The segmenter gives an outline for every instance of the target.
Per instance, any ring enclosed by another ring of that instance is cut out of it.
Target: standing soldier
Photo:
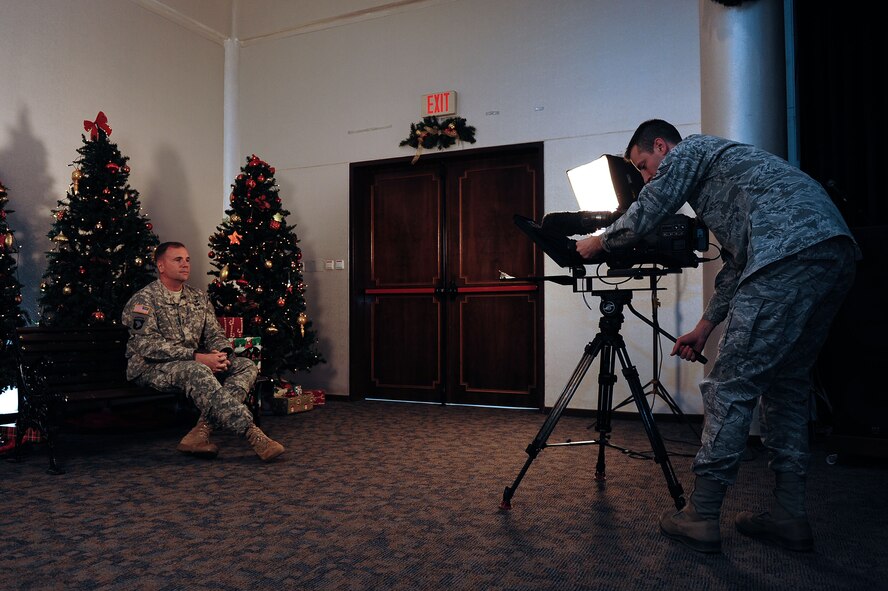
[[[671,354],[694,361],[717,324],[726,322],[713,367],[700,385],[705,410],[701,446],[692,467],[696,483],[688,503],[681,511],[667,510],[660,518],[661,533],[701,552],[721,551],[720,514],[727,487],[735,483],[756,405],[760,400],[760,428],[775,481],[770,511],[738,513],[734,525],[742,534],[796,551],[812,551],[813,537],[805,506],[806,482],[810,457],[808,425],[813,409],[810,373],[830,326],[854,280],[860,250],[842,216],[821,185],[785,160],[749,145],[709,135],[692,135],[683,140],[673,124],[655,118],[639,125],[624,154],[638,169],[646,183],[627,212],[598,235],[577,241],[577,250],[585,259],[635,243],[687,202],[719,241],[723,265],[715,281],[715,291],[694,330],[677,338]]]
[[[219,447],[208,440],[213,428],[224,428],[245,437],[262,460],[269,461],[284,453],[284,446],[268,437],[254,424],[252,415],[244,403],[258,376],[258,369],[252,361],[234,355],[216,317],[214,309],[205,294],[185,284],[190,274],[190,256],[184,245],[178,242],[164,242],[155,249],[155,260],[159,278],[131,296],[123,312],[122,321],[129,328],[130,336],[127,346],[127,378],[135,383],[162,391],[184,391],[200,411],[200,417],[195,427],[182,439],[177,448],[181,452],[202,457],[216,457]]]

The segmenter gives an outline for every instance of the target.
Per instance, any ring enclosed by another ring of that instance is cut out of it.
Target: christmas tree
[[[111,131],[104,113],[100,112],[95,121],[84,121],[84,128],[90,136],[81,135],[83,144],[77,151],[81,156],[73,162],[72,182],[66,196],[53,211],[55,221],[48,235],[54,244],[54,251],[47,253],[48,267],[44,274],[38,303],[41,311],[40,323],[45,326],[73,327],[118,324],[123,308],[130,296],[155,278],[151,258],[158,241],[146,216],[141,213],[139,193],[128,185],[129,170],[128,160],[109,139]]]
[[[294,225],[288,225],[286,219],[290,212],[282,208],[274,175],[275,169],[252,154],[232,185],[229,208],[225,210],[226,217],[209,240],[211,265],[217,270],[208,273],[215,277],[207,289],[219,316],[243,318],[244,335],[262,337],[262,373],[276,378],[299,370],[309,370],[314,366],[325,361],[317,350],[317,336],[307,315],[302,255]]]
[[[8,202],[7,190],[0,182],[0,391],[16,384],[16,371],[15,356],[12,351],[15,335],[15,328],[24,325],[28,317],[20,308],[21,298],[21,286],[16,277],[17,262],[13,256],[16,252],[14,234],[8,225],[7,214],[14,212],[5,208]]]

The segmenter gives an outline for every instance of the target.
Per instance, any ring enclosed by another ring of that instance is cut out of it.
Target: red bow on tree
[[[84,120],[84,129],[90,132],[90,136],[92,140],[98,139],[98,133],[100,129],[106,136],[110,136],[112,130],[107,124],[107,116],[100,110],[95,121]]]

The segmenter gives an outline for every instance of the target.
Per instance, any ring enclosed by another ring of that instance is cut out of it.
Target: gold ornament
[[[229,218],[229,219],[232,223],[236,223],[240,221],[241,217],[237,214],[232,214]]]
[[[79,169],[74,169],[71,175],[72,180],[73,184],[73,190],[76,195],[79,191],[79,181],[82,179],[83,175],[82,171]]]
[[[229,269],[228,265],[225,265],[220,271],[220,279],[223,281],[227,281],[229,274]]]
[[[95,227],[96,229],[101,230],[103,227],[103,225],[101,221],[97,221],[99,222],[96,222]]]
[[[142,266],[144,262],[142,258],[137,256],[136,258],[135,256],[134,263],[138,266]]]
[[[7,233],[4,239],[4,245],[6,249],[11,249],[13,245],[14,239],[14,235],[10,232],[8,233]]]
[[[70,239],[64,235],[65,234],[61,232],[55,236],[52,240],[52,241],[57,242],[66,242]]]
[[[71,294],[73,290],[71,286],[69,285],[65,285],[62,290],[63,294],[65,295],[69,295]]]
[[[278,222],[284,221],[283,220],[284,216],[279,212],[273,215],[273,219]]]
[[[273,261],[269,259],[265,261],[264,264],[267,269],[271,269],[273,266]]]
[[[307,316],[304,312],[300,312],[297,319],[297,323],[300,327],[300,333],[301,337],[305,338],[305,327],[308,322]]]
[[[266,332],[271,335],[274,335],[278,333],[278,329],[275,325],[271,324],[266,328]]]

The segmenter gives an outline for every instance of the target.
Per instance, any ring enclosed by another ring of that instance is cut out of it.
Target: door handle
[[[455,280],[451,280],[448,285],[446,292],[449,297],[449,299],[454,300],[456,299],[458,294],[458,289]]]

